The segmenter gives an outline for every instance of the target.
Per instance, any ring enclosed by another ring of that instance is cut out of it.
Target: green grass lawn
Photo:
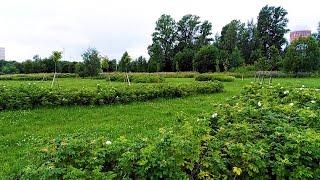
[[[137,102],[123,105],[119,104],[94,107],[81,107],[77,106],[73,107],[42,108],[30,110],[26,110],[8,111],[0,112],[0,121],[1,125],[0,130],[0,177],[6,177],[8,172],[14,169],[24,166],[32,156],[27,154],[32,149],[39,148],[39,143],[46,139],[52,139],[58,136],[62,136],[70,134],[82,134],[88,136],[104,135],[111,138],[111,140],[120,136],[126,136],[127,138],[152,137],[154,132],[162,127],[169,127],[177,123],[177,118],[183,115],[194,117],[193,120],[202,115],[207,116],[214,112],[213,104],[218,103],[222,103],[227,99],[239,93],[243,86],[253,81],[253,79],[238,79],[234,82],[224,83],[226,92],[215,94],[194,96],[174,99],[159,99],[147,102]],[[123,85],[123,83],[110,83],[103,80],[77,79],[59,79],[60,86],[64,88],[95,88],[97,84],[109,86],[110,85]],[[282,79],[273,79],[273,83],[279,83],[285,86],[289,85],[299,87],[303,86],[320,88],[320,78]],[[192,83],[195,80],[185,78],[173,79],[170,78],[165,81],[171,83],[188,82]],[[28,82],[6,81],[0,81],[0,85],[18,85],[21,83],[30,83]],[[36,82],[42,85],[50,86],[50,82]]]

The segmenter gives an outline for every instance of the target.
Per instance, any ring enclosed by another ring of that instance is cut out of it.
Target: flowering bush
[[[192,124],[187,123],[171,128],[166,129],[160,128],[155,139],[143,138],[135,141],[129,140],[123,137],[113,140],[103,137],[96,138],[92,139],[84,137],[71,137],[57,138],[48,143],[38,150],[39,160],[32,165],[26,167],[13,177],[15,179],[180,179],[195,178],[198,170],[198,163],[201,157],[201,143],[210,129],[203,125],[204,122],[199,121]]]
[[[200,74],[195,77],[196,82],[197,81],[216,81],[214,80],[225,82],[231,82],[235,80],[235,77],[227,75],[219,74]]]
[[[168,98],[181,97],[195,94],[214,93],[223,91],[223,85],[218,82],[213,82],[208,84],[204,83],[182,84],[177,85],[171,84],[142,85],[138,84],[130,86],[125,86],[114,88],[103,88],[98,85],[95,91],[84,89],[64,90],[66,89],[56,88],[53,89],[40,87],[32,84],[18,87],[10,87],[0,86],[0,110],[11,109],[21,109],[32,108],[42,106],[57,106],[80,105],[97,105],[119,103],[126,103],[134,101],[145,101],[157,98]]]
[[[320,94],[316,89],[298,88],[286,88],[279,86],[268,86],[252,85],[245,88],[240,96],[235,97],[226,104],[217,106],[215,111],[216,115],[210,118],[212,131],[212,139],[208,141],[207,154],[204,161],[209,165],[202,170],[214,178],[233,177],[255,179],[320,179],[320,168],[319,164],[320,156]],[[235,174],[234,168],[238,170]]]
[[[144,179],[320,179],[320,173],[320,95],[319,90],[304,88],[285,88],[278,86],[270,86],[250,85],[244,89],[240,95],[232,99],[225,104],[216,105],[215,110],[210,117],[202,119],[184,121],[176,126],[166,129],[161,129],[155,134],[153,139],[142,138],[138,140],[128,140],[123,137],[113,140],[105,137],[97,138],[74,137],[68,138],[58,138],[44,145],[40,152],[39,159],[31,165],[24,168],[12,178],[19,179]]]

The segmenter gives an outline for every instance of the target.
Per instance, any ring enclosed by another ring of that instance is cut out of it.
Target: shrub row
[[[156,74],[139,74],[141,73],[134,74],[130,73],[132,74],[128,74],[128,79],[129,77],[130,82],[139,83],[161,83],[165,81],[166,80],[162,77]],[[99,75],[99,78],[101,78],[101,76],[107,80],[108,81],[126,82],[127,80],[127,75],[124,73],[114,73],[110,74],[103,74]]]
[[[320,77],[320,74],[316,72],[311,73],[305,72],[292,73],[288,73],[281,71],[249,71],[245,72],[224,72],[220,74],[223,74],[233,76],[237,78],[241,78],[258,77],[265,77],[282,78],[294,78],[313,77]]]
[[[221,74],[200,74],[195,77],[196,82],[197,81],[215,81],[215,80],[223,82],[231,82],[235,80],[235,77]]]
[[[200,73],[194,72],[158,72],[156,73],[128,73],[129,76],[152,76],[164,78],[193,78]],[[117,72],[112,72],[110,73],[102,73],[95,77],[93,78],[101,79],[105,79],[111,76],[118,76],[125,77],[125,73]]]
[[[216,105],[215,111],[210,118],[204,118],[193,121],[184,118],[182,123],[168,129],[161,129],[154,139],[141,138],[134,141],[128,140],[122,137],[118,139],[112,140],[105,137],[97,138],[74,137],[70,138],[58,138],[44,145],[38,153],[38,160],[31,165],[24,168],[13,177],[17,179],[77,179],[81,178],[86,179],[320,179],[320,173],[320,109],[320,97],[319,90],[302,88],[285,88],[278,86],[267,86],[253,85],[245,88],[241,95],[233,98],[227,103],[222,105]]]
[[[4,75],[0,75],[0,80],[8,80],[25,81],[41,81],[41,80],[45,81],[52,80],[54,76],[54,73],[39,73],[37,74],[16,74]],[[77,75],[72,73],[57,73],[56,76],[58,78],[72,78],[77,77]]]
[[[81,89],[66,90],[57,88],[58,89],[52,89],[40,87],[32,84],[18,87],[6,87],[4,86],[0,87],[0,110],[9,109],[21,109],[32,108],[42,106],[56,106],[79,105],[94,105],[118,103],[125,103],[135,101],[144,101],[157,98],[170,98],[186,96],[194,94],[210,93],[214,93],[223,91],[223,85],[218,82],[213,82],[209,84],[204,83],[184,84],[175,85],[169,84],[143,85],[139,84],[128,86],[123,86],[115,88],[103,88],[98,85],[96,91]]]

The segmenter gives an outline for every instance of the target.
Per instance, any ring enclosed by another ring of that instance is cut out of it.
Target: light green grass
[[[182,115],[191,116],[193,120],[200,116],[207,116],[214,112],[213,104],[218,103],[222,103],[229,98],[239,93],[243,86],[250,83],[254,79],[244,79],[244,81],[238,79],[234,82],[224,83],[226,92],[215,94],[194,96],[175,99],[159,99],[147,102],[138,102],[122,105],[111,105],[95,107],[81,107],[77,106],[73,107],[42,108],[30,110],[6,111],[0,113],[0,165],[0,179],[7,176],[7,173],[13,169],[18,169],[24,166],[32,156],[27,154],[31,149],[40,148],[38,143],[45,139],[52,139],[58,136],[62,136],[70,134],[83,134],[88,136],[105,135],[111,140],[120,136],[126,136],[127,138],[152,137],[154,132],[162,127],[170,127],[177,123],[177,119]],[[95,88],[97,83],[109,85],[104,80],[74,79],[62,79],[58,82],[62,87],[69,88],[79,87]],[[320,87],[320,79],[312,78],[305,78],[301,79],[274,79],[273,83],[278,83],[299,87],[303,85],[307,87]],[[192,82],[195,80],[186,78],[172,79],[165,79],[169,83]],[[19,85],[19,83],[29,83],[27,82],[0,82],[1,83],[13,83],[10,85]],[[39,82],[49,86],[51,82]],[[122,83],[112,83],[112,85],[125,85]]]

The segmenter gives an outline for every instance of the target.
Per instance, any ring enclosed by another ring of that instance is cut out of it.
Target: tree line
[[[10,74],[11,73],[46,73],[55,72],[55,64],[58,72],[67,73],[77,73],[82,76],[94,76],[101,72],[111,72],[115,71],[128,72],[158,72],[187,71],[210,72],[220,72],[234,70],[241,67],[249,67],[258,70],[274,71],[275,70],[284,70],[290,72],[307,72],[320,70],[320,52],[319,48],[320,36],[320,22],[318,26],[318,32],[314,33],[311,37],[304,39],[299,39],[289,45],[284,36],[289,30],[287,27],[288,20],[286,17],[288,13],[284,8],[266,5],[259,12],[256,24],[253,19],[245,23],[238,20],[233,20],[224,26],[221,31],[220,35],[212,36],[212,24],[207,20],[201,20],[199,16],[190,14],[185,15],[178,21],[174,20],[170,15],[163,14],[156,22],[154,31],[152,34],[152,44],[148,46],[149,60],[141,56],[133,60],[126,51],[118,62],[116,59],[111,60],[106,57],[101,56],[97,50],[93,48],[87,49],[82,55],[83,62],[78,62],[60,61],[56,65],[51,56],[47,58],[41,58],[37,55],[33,57],[33,60],[28,60],[21,63],[13,61],[0,61],[0,73]],[[297,48],[297,46],[302,46],[306,47],[305,49]]]

